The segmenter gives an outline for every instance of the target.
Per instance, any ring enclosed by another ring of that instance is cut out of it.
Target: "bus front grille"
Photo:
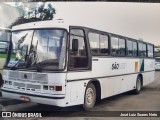
[[[27,84],[27,90],[28,88],[31,89],[41,89],[41,86],[39,85]]]
[[[32,73],[22,73],[21,71],[20,75],[21,75],[20,79],[32,80]]]
[[[22,72],[14,71],[10,71],[9,74],[9,80],[16,80],[25,82],[29,82],[34,83],[32,82],[36,83],[34,82],[44,84],[48,84],[48,75],[47,74],[43,74],[31,73]]]
[[[14,82],[14,86],[18,87],[22,88],[20,87],[25,87],[25,84],[23,83]]]
[[[15,81],[13,85],[18,88],[23,88],[23,90],[28,89],[33,89],[38,90],[39,89],[40,90],[41,89],[41,85],[28,84],[16,82]]]
[[[48,78],[47,74],[35,74],[37,73],[33,74],[33,80],[35,80],[39,83],[48,83]]]
[[[17,79],[19,78],[19,72],[15,71],[10,71],[9,74],[9,78],[12,79],[12,78]]]

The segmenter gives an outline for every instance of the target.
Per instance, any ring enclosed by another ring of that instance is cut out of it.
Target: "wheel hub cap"
[[[94,93],[92,89],[90,88],[88,88],[86,94],[86,101],[89,105],[90,104],[93,102],[94,97]]]

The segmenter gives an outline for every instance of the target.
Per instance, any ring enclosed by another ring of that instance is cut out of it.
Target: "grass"
[[[0,54],[0,58],[6,58],[7,55],[5,54]]]
[[[6,58],[7,56],[7,54],[0,54],[0,58]],[[17,56],[12,54],[11,57],[13,59],[17,58],[15,57]]]

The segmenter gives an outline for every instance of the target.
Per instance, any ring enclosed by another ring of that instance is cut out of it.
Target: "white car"
[[[160,62],[155,62],[155,70],[160,70]]]

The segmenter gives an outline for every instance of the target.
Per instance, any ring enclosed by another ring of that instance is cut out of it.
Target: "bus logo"
[[[112,70],[117,69],[119,69],[119,64],[115,62],[115,63],[112,64]]]
[[[24,78],[27,79],[27,74],[24,74]]]

